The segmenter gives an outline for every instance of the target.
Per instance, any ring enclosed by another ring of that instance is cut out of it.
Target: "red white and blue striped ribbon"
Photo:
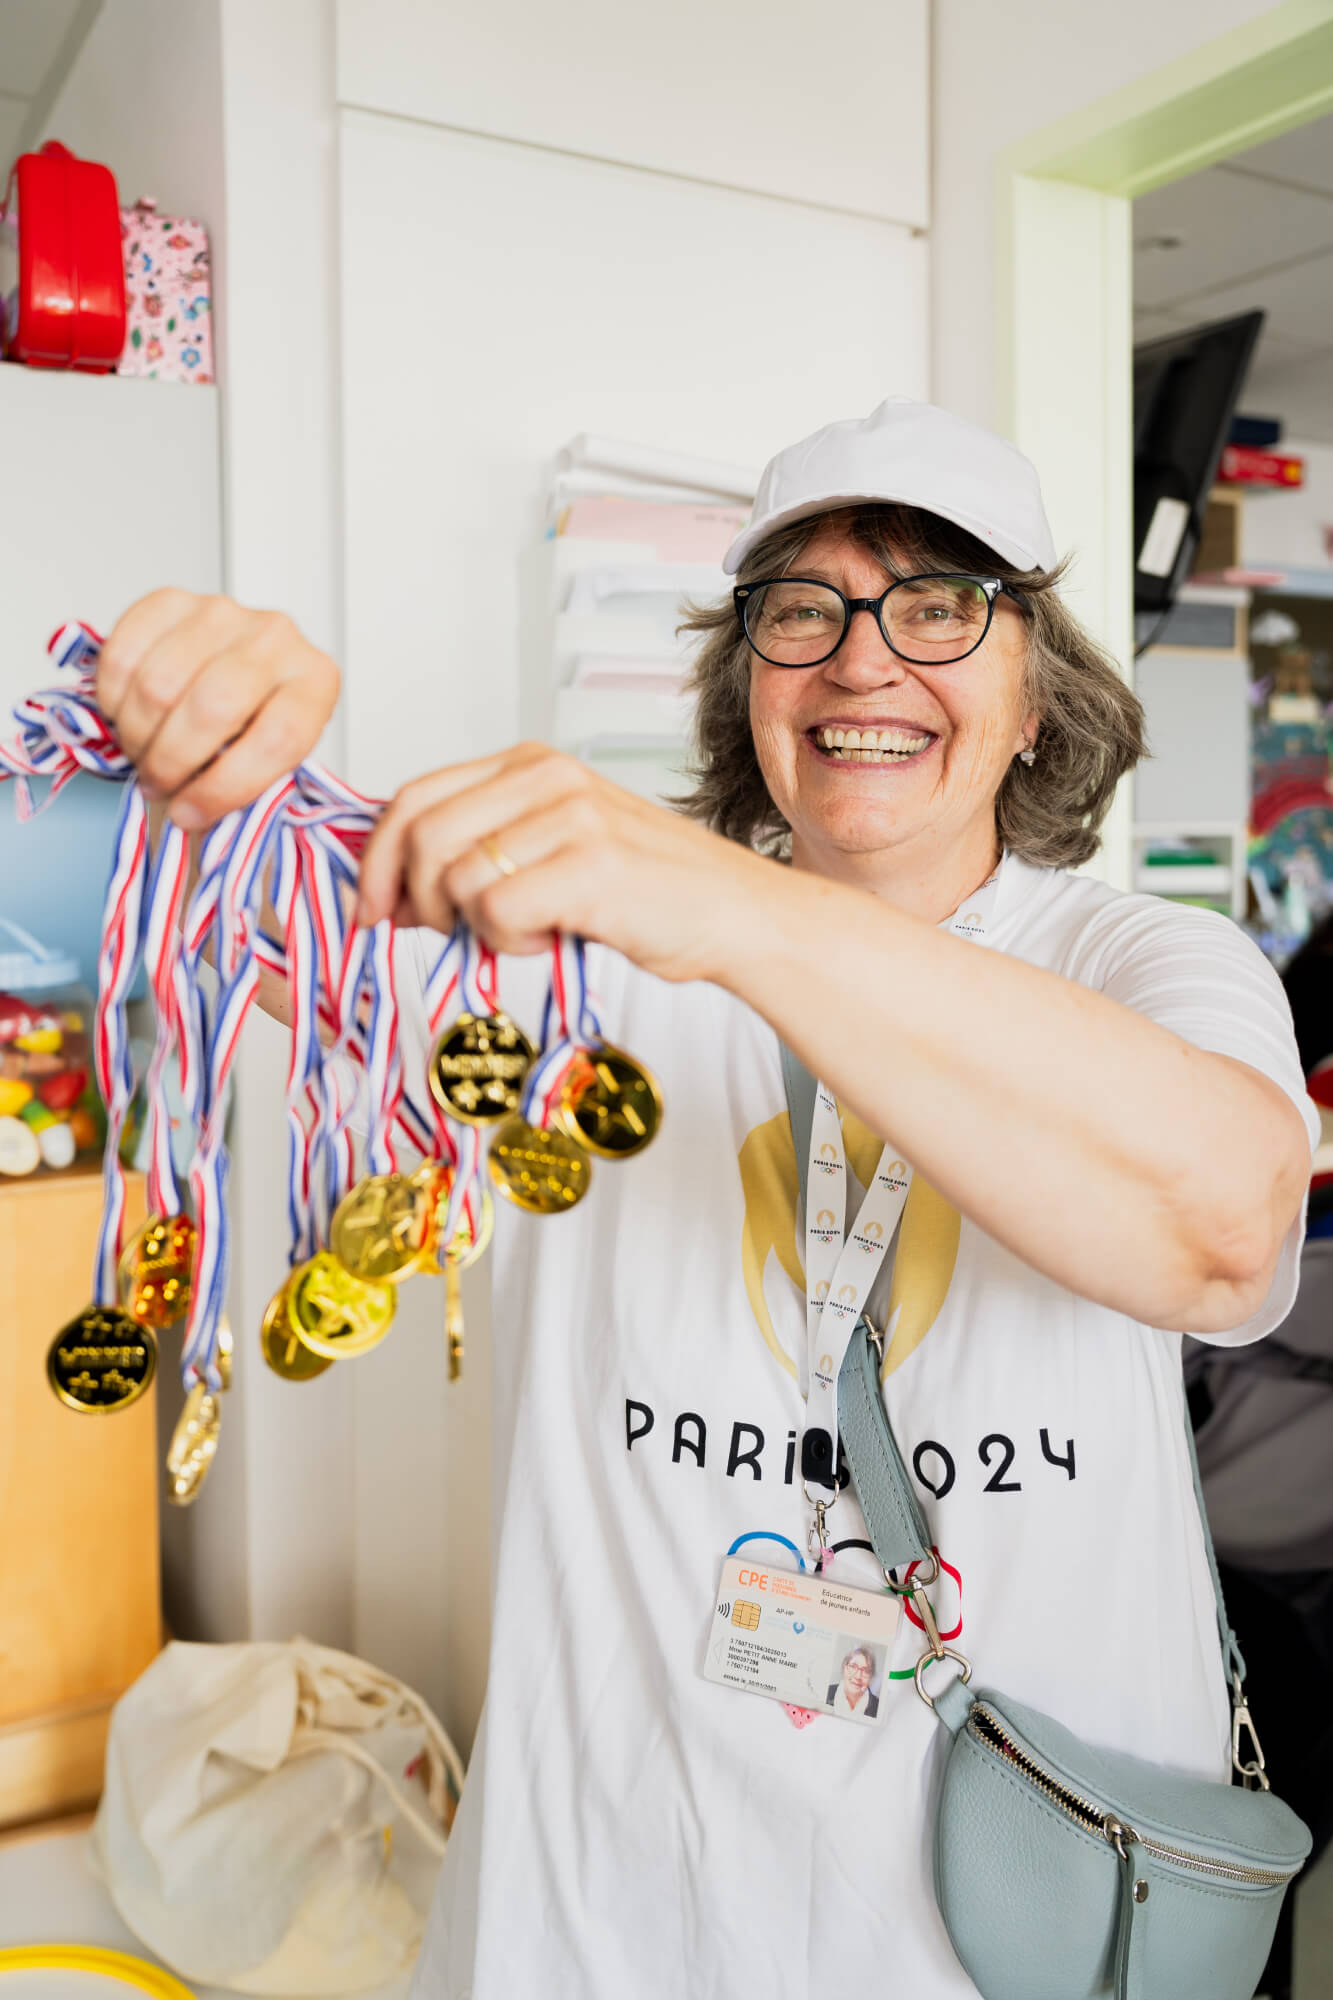
[[[282,812],[293,782],[286,778],[270,786],[250,807],[224,817],[205,839],[200,860],[200,878],[185,917],[183,954],[192,986],[201,1001],[202,1052],[197,1139],[190,1170],[190,1190],[196,1228],[195,1269],[181,1360],[182,1378],[188,1388],[201,1379],[215,1393],[222,1387],[218,1356],[220,1322],[225,1306],[231,1258],[226,1197],[230,1161],[225,1134],[226,1086],[246,1017],[259,989],[259,966],[254,946],[266,872],[281,831]],[[203,1000],[202,953],[211,938],[218,984],[211,1000]]]
[[[293,999],[293,1054],[288,1099],[292,1248],[315,1245],[352,1173],[351,1112],[348,1057],[366,1071],[371,1111],[368,1163],[373,1173],[397,1170],[397,1135],[454,1170],[443,1239],[448,1243],[465,1221],[479,1233],[482,1135],[423,1107],[402,1073],[391,925],[366,933],[346,921],[362,850],[383,807],[312,762],[273,784],[254,804],[219,821],[202,842],[198,882],[182,915],[189,865],[188,839],[171,823],[150,857],[145,804],[131,765],[96,703],[95,675],[101,642],[93,628],[75,622],[59,628],[48,646],[55,663],[78,674],[77,684],[33,694],[14,710],[19,736],[0,746],[0,779],[15,778],[20,818],[32,814],[31,779],[49,779],[52,796],[80,770],[126,785],[106,902],[94,1044],[97,1078],[108,1111],[104,1214],[94,1283],[99,1303],[113,1303],[125,1204],[118,1146],[134,1088],[124,1004],[142,953],[152,986],[159,1025],[148,1079],[150,1200],[159,1214],[179,1212],[180,1196],[171,1156],[166,1080],[174,1048],[186,1111],[197,1136],[188,1179],[197,1235],[192,1299],[182,1355],[182,1379],[219,1388],[218,1330],[228,1278],[226,1083],[262,970],[286,976]],[[461,924],[441,954],[426,993],[433,1035],[456,1004],[482,1017],[499,1008],[495,955]],[[558,949],[559,1034],[543,1032],[544,1058],[589,1029],[580,945],[565,967]],[[264,933],[259,913],[271,861],[282,937]],[[217,979],[212,989],[202,961],[210,945]]]
[[[188,883],[190,856],[188,835],[170,821],[162,831],[156,854],[152,857],[142,930],[144,962],[154,1000],[156,1035],[146,1083],[148,1151],[148,1198],[150,1213],[169,1218],[181,1211],[171,1143],[171,1120],[167,1083],[172,1055],[178,1054],[178,1075],[190,1058],[184,1044],[189,1022],[180,1016],[176,974],[180,948],[180,927]]]
[[[134,771],[96,704],[93,670],[102,642],[92,627],[72,622],[59,628],[47,645],[56,664],[74,669],[80,677],[76,686],[45,689],[18,702],[12,713],[20,729],[17,737],[0,744],[0,779],[15,778],[19,819],[24,821],[43,808],[34,807],[29,780],[40,777],[52,781],[46,804],[80,771],[123,783]]]
[[[551,972],[543,1013],[541,1047],[526,1080],[520,1112],[532,1127],[547,1128],[558,1104],[561,1088],[581,1047],[600,1040],[600,1026],[587,989],[585,957],[582,940],[559,932],[552,937]]]
[[[98,964],[98,995],[94,1018],[93,1051],[95,1072],[108,1119],[103,1164],[103,1212],[94,1261],[94,1301],[103,1307],[118,1304],[117,1267],[122,1244],[125,1203],[125,1185],[119,1146],[135,1088],[126,1017],[126,1000],[139,963],[147,872],[148,834],[146,810],[138,784],[128,784],[125,790],[113,845],[113,863],[104,905],[103,932]]]
[[[433,1045],[451,1016],[462,1008],[481,1017],[494,1011],[499,1003],[495,954],[479,944],[469,926],[460,919],[427,978],[425,996],[429,1035]],[[448,1246],[466,1224],[473,1242],[477,1242],[482,1209],[482,1175],[485,1158],[484,1138],[480,1128],[450,1120],[439,1106],[435,1107],[436,1157],[453,1168],[444,1219],[439,1232],[441,1244]]]

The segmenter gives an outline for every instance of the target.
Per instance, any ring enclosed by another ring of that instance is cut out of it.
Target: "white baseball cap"
[[[894,502],[931,512],[966,530],[1020,570],[1054,568],[1056,554],[1034,466],[1013,444],[938,407],[901,397],[890,397],[864,418],[834,422],[776,454],[760,476],[752,518],[726,552],[723,569],[734,576],[752,548],[774,529],[847,503]]]

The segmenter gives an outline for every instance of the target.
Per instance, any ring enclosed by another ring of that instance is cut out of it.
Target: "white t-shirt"
[[[907,1677],[925,1642],[904,1618],[883,1680],[873,1729],[824,1715],[798,1730],[778,1702],[705,1681],[701,1669],[721,1559],[738,1547],[797,1568],[810,1518],[793,1468],[803,1419],[805,1319],[796,1168],[774,1030],[719,987],[662,983],[606,951],[589,952],[606,1034],[659,1075],[667,1109],[660,1137],[640,1158],[595,1166],[591,1193],[568,1215],[544,1220],[500,1207],[495,1239],[493,1652],[487,1704],[414,1985],[415,2000],[731,2000],[740,1991],[796,2000],[818,1991],[892,1990],[927,2000],[974,1994],[937,1915],[931,1879],[931,1776],[942,1734]],[[947,1569],[933,1596],[942,1632],[972,1657],[976,1681],[1051,1714],[1088,1740],[1221,1779],[1228,1768],[1228,1720],[1214,1609],[1183,1435],[1180,1335],[1147,1328],[1040,1277],[916,1178],[872,1317],[893,1319],[884,1388],[892,1423]],[[990,932],[991,946],[1107,993],[1197,1045],[1245,1060],[1307,1105],[1282,987],[1252,944],[1226,919],[1008,859]],[[428,965],[420,937],[405,937],[400,983],[409,1061],[427,1053],[418,999]],[[1301,1226],[1294,1228],[1265,1308],[1223,1340],[1255,1339],[1281,1321],[1294,1298]],[[501,998],[530,1029],[538,1024],[547,968],[536,960],[502,964]],[[848,1164],[863,1185],[879,1143],[846,1115]],[[850,1488],[828,1518],[834,1543],[866,1539]],[[873,1557],[854,1547],[838,1556],[839,1578],[882,1586]]]

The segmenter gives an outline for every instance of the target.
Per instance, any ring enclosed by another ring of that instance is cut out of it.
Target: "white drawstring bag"
[[[92,1833],[95,1862],[122,1919],[146,1945],[187,1980],[255,1994],[314,1996],[375,1989],[408,1972],[415,1960],[463,1774],[457,1752],[427,1704],[396,1680],[354,1657],[297,1638],[289,1643],[170,1644],[119,1701],[112,1714],[103,1796]]]

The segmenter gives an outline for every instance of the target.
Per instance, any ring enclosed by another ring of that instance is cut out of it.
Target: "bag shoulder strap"
[[[882,1397],[876,1336],[863,1314],[851,1339],[839,1378],[838,1409],[842,1442],[876,1555],[886,1571],[927,1557],[930,1549],[929,1528],[895,1440]],[[1214,1594],[1224,1668],[1232,1684],[1245,1680],[1245,1664],[1227,1615],[1200,1477],[1192,1425],[1185,1403],[1184,1426],[1195,1495]],[[817,1083],[793,1052],[781,1044],[781,1061],[803,1203],[806,1192],[810,1140]]]

